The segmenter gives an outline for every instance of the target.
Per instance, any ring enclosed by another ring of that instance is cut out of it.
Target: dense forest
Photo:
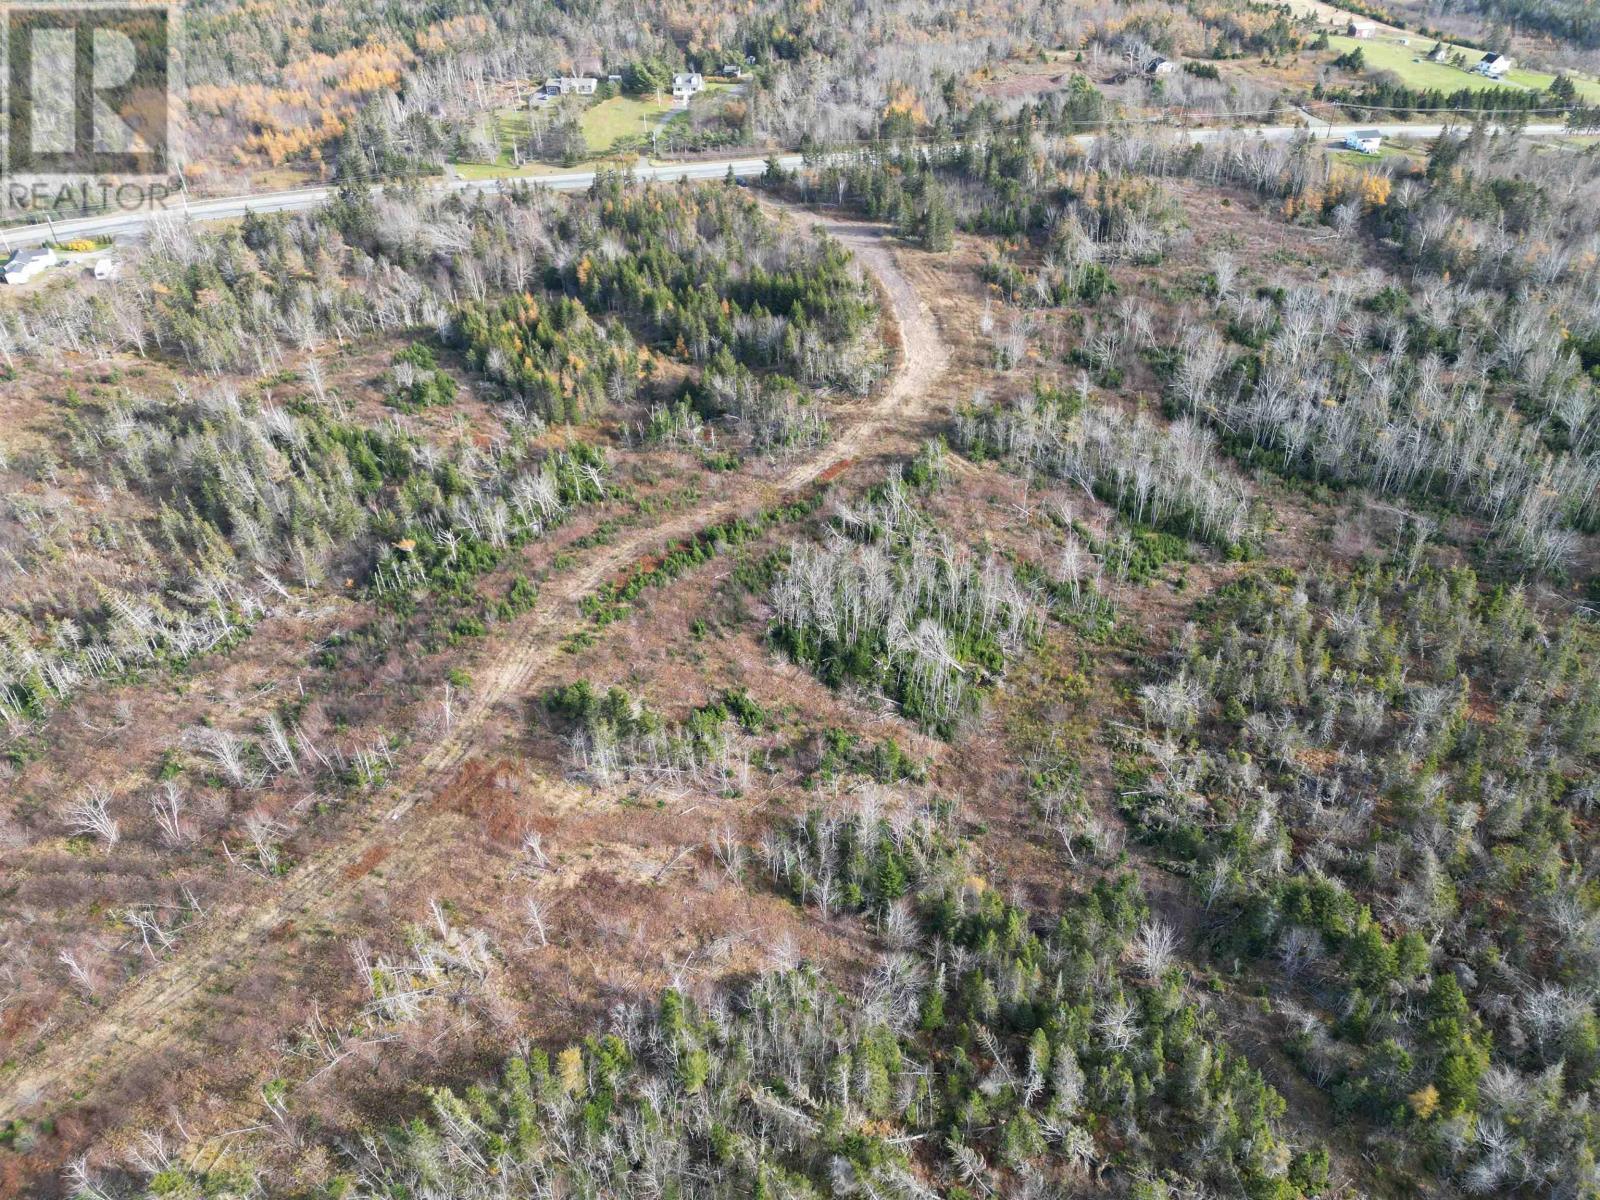
[[[1543,33],[1587,49],[1600,48],[1600,16],[1595,13],[1593,6],[1577,0],[1473,0],[1466,8],[1511,29]],[[1450,12],[1448,4],[1441,10]]]

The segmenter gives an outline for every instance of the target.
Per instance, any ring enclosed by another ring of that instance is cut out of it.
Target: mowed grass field
[[[1387,159],[1425,159],[1425,145],[1403,147],[1386,140],[1380,148],[1377,154],[1367,154],[1354,150],[1338,148],[1338,143],[1334,143],[1327,153],[1331,161],[1355,168],[1365,168]]]
[[[579,123],[589,155],[596,158],[611,154],[619,141],[633,140],[632,148],[648,150],[652,132],[685,119],[685,110],[674,106],[669,98],[659,103],[652,97],[621,95],[602,100],[571,97],[551,102],[581,106]],[[500,150],[496,161],[491,163],[456,163],[457,173],[468,178],[485,178],[518,173],[512,148],[519,143],[526,147],[530,132],[530,118],[527,108],[507,106],[497,109],[486,119],[490,124],[486,131]],[[709,92],[719,85],[708,85]],[[547,173],[548,166],[538,169]]]
[[[461,179],[476,180],[533,176],[546,176],[581,173],[591,169],[592,161],[571,167],[564,167],[538,161],[526,163],[520,167],[512,166],[508,156],[503,162],[494,164],[461,162],[451,164],[456,174]]]
[[[651,132],[663,123],[682,119],[685,110],[674,109],[670,97],[658,104],[654,98],[625,95],[590,104],[583,114],[580,123],[587,144],[592,153],[607,153],[619,138],[638,138],[648,143]]]
[[[1332,54],[1338,56],[1360,47],[1368,70],[1391,70],[1410,87],[1455,91],[1463,88],[1492,89],[1515,87],[1542,91],[1555,79],[1553,74],[1517,68],[1509,72],[1504,81],[1495,81],[1444,63],[1432,63],[1425,58],[1435,43],[1434,39],[1411,35],[1409,45],[1402,45],[1396,37],[1381,34],[1371,39],[1358,39],[1342,35],[1329,37]],[[1591,100],[1600,100],[1600,83],[1573,75],[1572,80],[1581,96]],[[1469,67],[1483,57],[1482,51],[1450,46],[1452,52],[1461,50]]]

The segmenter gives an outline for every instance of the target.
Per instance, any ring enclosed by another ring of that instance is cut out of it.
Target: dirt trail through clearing
[[[856,459],[915,445],[907,433],[929,414],[932,387],[950,360],[929,308],[899,269],[884,229],[783,210],[803,225],[827,233],[848,247],[882,287],[901,346],[894,372],[871,401],[836,422],[835,440],[773,480],[740,480],[711,501],[647,529],[634,530],[545,586],[534,611],[502,635],[511,642],[477,686],[468,708],[459,714],[451,730],[390,788],[373,800],[367,826],[297,867],[274,893],[228,910],[214,909],[164,960],[127,984],[86,1026],[57,1033],[38,1053],[20,1057],[0,1075],[0,1125],[30,1113],[39,1105],[83,1094],[87,1081],[143,1060],[191,1031],[209,996],[248,970],[255,954],[287,920],[308,928],[320,917],[336,914],[358,885],[360,863],[376,852],[398,863],[440,837],[430,808],[416,808],[448,785],[475,748],[477,736],[490,716],[538,687],[567,636],[587,624],[579,601],[652,550],[689,536],[701,528],[788,498]]]

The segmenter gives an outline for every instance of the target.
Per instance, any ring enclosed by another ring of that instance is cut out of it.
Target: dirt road
[[[754,511],[803,491],[840,465],[911,447],[950,356],[928,307],[899,268],[887,234],[878,227],[796,213],[792,217],[843,242],[879,283],[900,346],[893,372],[874,397],[836,423],[835,440],[772,480],[741,480],[699,507],[620,538],[546,585],[534,610],[499,636],[506,643],[449,732],[391,787],[370,801],[366,824],[347,839],[303,862],[269,897],[212,913],[162,961],[129,983],[84,1025],[54,1038],[36,1054],[20,1058],[0,1074],[0,1125],[85,1093],[89,1081],[145,1062],[192,1029],[207,999],[245,973],[274,930],[291,921],[303,927],[338,913],[356,885],[358,863],[380,846],[392,863],[434,844],[440,834],[427,801],[448,785],[477,746],[477,737],[491,717],[539,687],[566,637],[587,624],[579,606],[583,598],[650,552],[714,523]]]

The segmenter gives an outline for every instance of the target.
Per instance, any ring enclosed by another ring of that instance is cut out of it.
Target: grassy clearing
[[[1509,71],[1507,78],[1512,82],[1536,90],[1541,90],[1547,87],[1556,77],[1552,74],[1518,68]],[[1600,101],[1600,82],[1573,75],[1570,76],[1580,97],[1592,101]]]
[[[579,121],[589,155],[599,157],[614,152],[619,142],[648,146],[652,131],[668,123],[683,120],[683,110],[674,108],[670,99],[658,104],[654,97],[618,96],[596,101],[569,98],[554,103],[583,105]],[[503,107],[488,116],[490,137],[500,150],[494,163],[460,163],[456,165],[462,177],[481,178],[524,172],[526,168],[517,168],[514,149],[519,143],[525,147],[530,136],[529,112],[523,107]]]
[[[684,121],[688,111],[674,105],[669,96],[659,103],[655,98],[623,95],[591,104],[581,118],[581,127],[590,150],[595,153],[609,152],[621,139],[637,139],[647,145],[653,130]],[[696,101],[735,86],[725,82],[708,80],[704,91]]]
[[[495,110],[486,117],[484,130],[499,150],[494,162],[453,162],[456,172],[464,178],[481,179],[522,172],[526,168],[517,168],[513,148],[519,142],[526,144],[530,131],[529,117],[525,108],[508,106]]]
[[[494,164],[478,163],[453,163],[456,175],[462,179],[477,180],[500,178],[523,178],[556,176],[586,172],[592,168],[592,162],[580,164],[572,167],[564,167],[541,162],[526,163],[519,167],[512,166],[508,157],[503,162]]]
[[[1396,37],[1354,38],[1346,36],[1329,36],[1331,52],[1337,57],[1359,47],[1369,70],[1393,71],[1409,87],[1454,91],[1464,88],[1479,90],[1517,87],[1532,90],[1543,90],[1553,81],[1555,75],[1531,70],[1513,69],[1504,81],[1495,81],[1444,63],[1429,62],[1426,56],[1435,43],[1433,39],[1411,35],[1409,45],[1402,45]],[[1590,99],[1600,99],[1600,83],[1575,77],[1573,81],[1580,95]],[[1460,49],[1470,67],[1483,56],[1480,51],[1450,46],[1451,52]]]
[[[669,97],[659,102],[653,97],[622,95],[598,100],[569,97],[553,103],[582,105],[579,121],[590,161],[609,155],[650,151],[652,133],[683,121],[687,111],[674,105]],[[492,163],[458,162],[454,165],[460,177],[474,179],[548,173],[549,168],[516,164],[515,146],[527,144],[531,131],[529,111],[523,106],[505,106],[489,114],[485,131],[498,149],[497,159]],[[725,82],[708,82],[703,97],[737,86]]]
[[[1376,154],[1369,154],[1346,148],[1342,140],[1333,140],[1327,144],[1327,152],[1332,161],[1356,167],[1370,166],[1385,160],[1398,159],[1425,160],[1430,139],[1409,139],[1400,140],[1385,138]]]
[[[652,97],[619,96],[590,105],[583,114],[580,124],[589,150],[597,153],[609,151],[619,139],[636,138],[648,143],[651,131],[663,122],[681,120],[682,110],[674,111],[670,98],[660,104]]]
[[[1370,167],[1384,160],[1395,158],[1410,158],[1415,156],[1406,150],[1384,145],[1377,154],[1369,154],[1347,149],[1330,149],[1329,158],[1334,162],[1357,168]]]

